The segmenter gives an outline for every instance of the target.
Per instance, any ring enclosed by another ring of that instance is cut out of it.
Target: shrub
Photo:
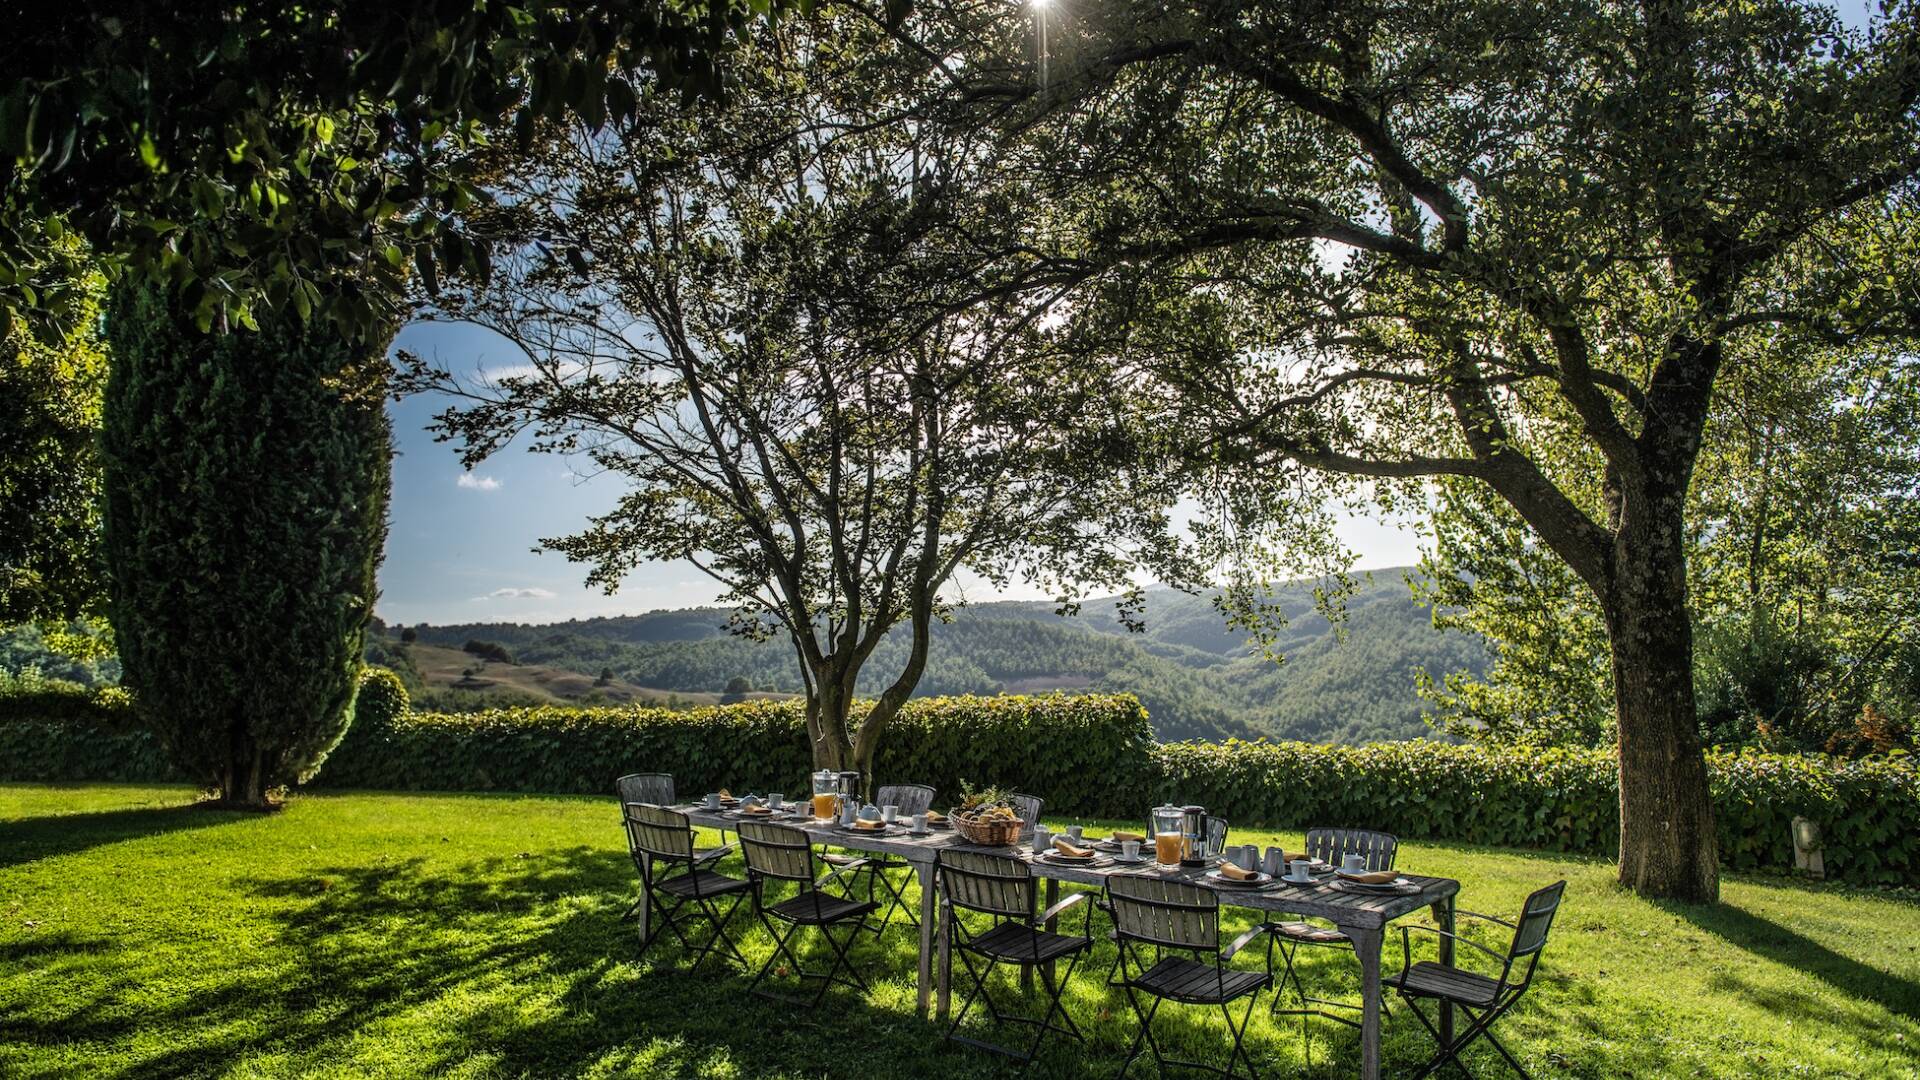
[[[389,725],[407,713],[410,708],[410,699],[403,681],[396,672],[380,667],[367,667],[361,673],[354,711],[354,724],[359,725]]]
[[[462,647],[464,652],[489,660],[508,665],[515,665],[515,659],[509,650],[502,644],[475,639],[470,639]]]
[[[205,334],[161,291],[129,279],[116,291],[108,322],[112,346],[103,422],[104,540],[116,643],[140,713],[183,771],[236,805],[263,806],[271,789],[303,780],[317,769],[349,725],[386,526],[392,441],[384,406],[384,341],[348,342],[325,320],[274,319],[249,332]]]

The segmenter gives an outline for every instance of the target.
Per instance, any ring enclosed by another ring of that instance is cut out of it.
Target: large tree
[[[264,808],[275,790],[310,776],[350,723],[385,532],[392,441],[384,407],[387,366],[382,345],[346,339],[328,324],[267,320],[257,333],[206,335],[152,288],[126,282],[116,288],[108,314],[111,356],[103,432],[105,548],[113,622],[127,685],[138,711],[182,769],[233,807]]]
[[[1074,312],[1088,342],[1172,391],[1202,434],[1190,452],[1257,515],[1292,514],[1363,486],[1386,500],[1421,506],[1433,481],[1472,483],[1500,499],[1592,595],[1608,639],[1621,780],[1620,881],[1647,895],[1709,901],[1719,888],[1713,819],[1696,719],[1687,568],[1687,498],[1715,388],[1771,337],[1913,343],[1919,319],[1912,272],[1920,245],[1915,176],[1920,166],[1920,24],[1912,4],[1893,5],[1873,32],[1849,30],[1831,8],[1778,0],[1729,7],[1676,0],[1565,3],[1125,1],[1051,6],[1017,18],[960,4],[923,4],[902,28],[903,49],[950,88],[924,109],[997,138],[999,168],[1030,181],[1051,210],[1000,235],[968,238],[1003,255],[1011,283],[1080,285]],[[1049,19],[1047,63],[1038,64],[1031,19]]]
[[[422,383],[465,398],[439,421],[472,463],[531,429],[534,449],[583,453],[629,487],[617,506],[579,534],[544,543],[592,567],[590,580],[612,590],[642,560],[687,561],[716,581],[741,633],[789,639],[801,673],[816,764],[870,772],[876,746],[925,671],[933,623],[958,602],[962,569],[1001,586],[1020,576],[1070,603],[1085,587],[1128,589],[1141,559],[1163,560],[1170,490],[1155,471],[1126,468],[1141,452],[1128,425],[1136,404],[1097,367],[1061,363],[1041,319],[1047,300],[1023,295],[910,318],[942,285],[916,250],[930,220],[949,212],[955,180],[937,154],[899,127],[856,138],[859,116],[809,123],[830,112],[782,57],[810,52],[776,37],[750,60],[759,81],[735,109],[711,110],[614,140],[579,132],[509,171],[502,223],[524,241],[493,289],[446,301],[446,313],[493,328],[523,351],[532,373],[466,384],[423,370]],[[876,649],[898,627],[911,645],[874,700],[856,704],[855,685]]]

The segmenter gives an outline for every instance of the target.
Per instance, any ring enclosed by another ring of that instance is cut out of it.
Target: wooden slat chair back
[[[616,779],[617,792],[622,803],[644,803],[660,806],[668,806],[675,802],[675,785],[673,775],[664,773],[633,773]]]
[[[937,791],[933,787],[919,784],[896,784],[879,787],[876,797],[876,806],[896,805],[900,816],[905,817],[927,812],[931,807]]]
[[[1551,926],[1564,893],[1565,883],[1559,882],[1534,892],[1528,897],[1523,907],[1508,954],[1508,963],[1512,964],[1524,959],[1528,961],[1526,973],[1519,985],[1529,983],[1539,955],[1546,945]]]
[[[1209,890],[1183,882],[1139,876],[1118,875],[1108,879],[1108,897],[1116,930],[1121,936],[1155,946],[1202,952],[1219,951],[1218,898]]]
[[[789,881],[812,882],[815,878],[813,853],[806,832],[788,826],[764,822],[741,821],[737,830],[749,871],[755,875]]]
[[[1371,872],[1393,870],[1397,855],[1397,838],[1389,833],[1371,830],[1335,828],[1315,828],[1308,830],[1305,840],[1307,853],[1310,858],[1319,859],[1339,867],[1347,854],[1356,853],[1366,857],[1365,870]]]
[[[631,851],[637,857],[641,855],[672,861],[690,861],[694,855],[693,831],[686,814],[643,802],[625,803],[624,814]]]
[[[1029,831],[1037,824],[1044,807],[1044,800],[1036,796],[1025,794],[1013,794],[1010,799],[1011,807],[1022,823],[1023,829]]]
[[[939,888],[942,894],[953,906],[1009,918],[1028,919],[1034,913],[1035,889],[1030,869],[1024,862],[1001,855],[945,849],[938,854]]]

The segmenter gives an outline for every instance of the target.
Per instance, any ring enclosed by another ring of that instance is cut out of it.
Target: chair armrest
[[[1475,949],[1501,963],[1504,969],[1509,963],[1509,958],[1505,955],[1456,933],[1421,925],[1404,925],[1399,927],[1403,942],[1403,973],[1410,965],[1410,933],[1414,931],[1429,933]]]
[[[733,844],[724,844],[719,847],[700,852],[696,852],[693,861],[696,866],[721,859],[733,852],[735,848]]]
[[[1240,951],[1258,937],[1271,931],[1272,924],[1263,922],[1246,931],[1230,943],[1221,955],[1222,962],[1229,961]]]
[[[1048,908],[1038,916],[1037,922],[1044,924],[1055,919],[1061,914],[1076,904],[1089,900],[1093,894],[1086,892],[1076,892],[1065,897]]]
[[[1514,923],[1495,916],[1457,909],[1453,912],[1456,918],[1464,917],[1489,922],[1511,929],[1518,929]]]
[[[868,865],[870,860],[860,858],[830,870],[814,882],[814,887],[819,888],[834,880]]]

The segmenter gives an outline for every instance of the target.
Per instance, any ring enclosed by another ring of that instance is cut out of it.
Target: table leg
[[[651,879],[651,855],[642,853],[641,858],[643,865],[641,887],[637,911],[642,945],[648,944],[651,936],[651,899],[650,892],[645,883]]]
[[[1455,898],[1450,896],[1432,905],[1432,913],[1444,935],[1439,938],[1438,957],[1440,964],[1450,967],[1455,966],[1455,940],[1450,935],[1456,931]],[[1439,1009],[1439,1025],[1442,1042],[1450,1046],[1454,1036],[1454,1007],[1452,1003],[1443,999]]]
[[[932,863],[916,864],[916,873],[921,892],[920,904],[917,1006],[919,1014],[923,1017],[927,1015],[933,983],[933,947],[937,907],[934,880],[934,867]],[[943,992],[942,997],[942,1013],[945,1007]]]
[[[1363,1080],[1378,1080],[1381,1074],[1380,1050],[1381,1034],[1382,991],[1380,964],[1384,931],[1378,927],[1369,929],[1341,926],[1351,941],[1361,966],[1363,1006],[1361,1033],[1362,1052],[1361,1073]]]
[[[1060,900],[1060,891],[1059,882],[1055,879],[1046,879],[1044,908],[1049,909]],[[1045,973],[1050,989],[1055,973],[1055,964],[1049,961],[1045,966]],[[1049,933],[1055,932],[1058,924],[1058,917],[1047,919],[1043,929]]]
[[[938,982],[937,1017],[943,1021],[947,1019],[950,1011],[952,922],[953,918],[951,905],[940,905],[940,925],[937,944],[938,954],[937,976]]]

